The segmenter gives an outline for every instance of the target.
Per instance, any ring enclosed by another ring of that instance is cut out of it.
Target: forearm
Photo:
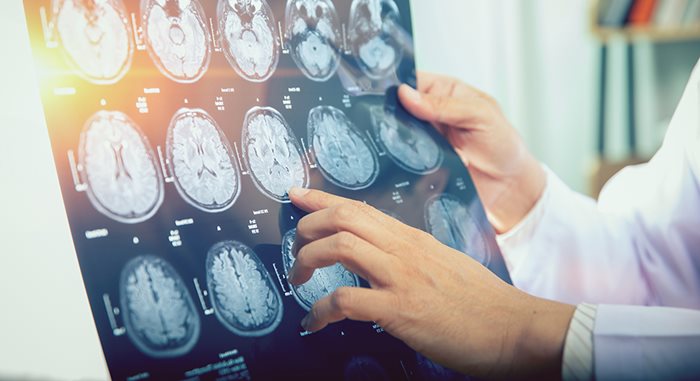
[[[509,231],[527,216],[543,195],[547,180],[547,176],[540,163],[526,151],[520,161],[520,169],[511,175],[498,179],[489,179],[481,182],[482,188],[486,188],[482,195],[487,212],[489,220],[498,234]],[[489,189],[497,190],[493,194],[489,195]]]
[[[514,338],[512,367],[507,379],[526,379],[559,380],[562,374],[562,359],[565,341],[571,320],[575,310],[573,306],[528,296],[522,299],[520,310],[520,328]]]

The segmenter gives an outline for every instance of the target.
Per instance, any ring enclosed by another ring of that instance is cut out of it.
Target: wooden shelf
[[[644,26],[627,26],[618,28],[601,26],[598,23],[600,0],[593,0],[590,9],[590,25],[593,35],[604,43],[613,38],[621,38],[630,41],[672,42],[691,41],[697,40],[700,41],[700,24],[681,26],[668,26],[664,27],[652,25]]]

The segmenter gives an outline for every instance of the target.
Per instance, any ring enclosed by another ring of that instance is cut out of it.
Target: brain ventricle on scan
[[[146,45],[154,63],[163,74],[175,81],[185,83],[197,82],[207,71],[211,59],[212,41],[205,14],[200,2],[196,0],[141,0],[141,16]]]
[[[120,80],[130,69],[134,52],[133,35],[131,25],[128,20],[126,8],[121,0],[90,0],[54,0],[53,5],[53,22],[57,37],[68,60],[77,70],[80,75],[89,81],[98,84],[112,84]]]
[[[216,316],[223,325],[236,335],[252,337],[267,335],[276,329],[282,320],[283,308],[281,296],[275,287],[271,276],[255,252],[250,248],[239,242],[233,241],[224,241],[214,245],[208,252],[206,263],[207,282]]]
[[[229,208],[234,204],[240,193],[240,173],[236,163],[235,154],[225,135],[211,116],[205,111],[201,109],[189,109],[185,108],[178,111],[172,119],[168,132],[166,146],[167,160],[177,188],[182,197],[193,206],[207,212],[221,212]]]
[[[156,156],[146,137],[137,125],[125,113],[113,111],[99,111],[88,120],[82,132],[79,155],[80,165],[84,174],[89,199],[99,212],[117,221],[127,223],[138,223],[146,220],[154,215],[163,202],[163,178],[158,166]]]

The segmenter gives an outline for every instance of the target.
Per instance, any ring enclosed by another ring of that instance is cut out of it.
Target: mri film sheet
[[[410,116],[397,101],[398,84],[416,84],[409,0],[25,0],[25,13],[39,81],[41,99],[66,212],[86,292],[111,378],[121,380],[456,380],[462,377],[408,348],[375,323],[342,321],[316,333],[304,332],[299,323],[317,302],[346,287],[371,287],[367,281],[339,263],[316,270],[308,283],[294,287],[286,279],[296,259],[297,226],[306,214],[291,204],[288,193],[291,187],[314,188],[363,202],[407,225],[429,232],[444,244],[471,257],[506,281],[511,281],[473,183],[462,161],[436,129]]]

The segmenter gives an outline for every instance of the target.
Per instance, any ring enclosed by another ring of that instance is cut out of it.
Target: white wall
[[[501,104],[505,112],[536,155],[575,188],[585,189],[585,180],[582,175],[593,154],[595,131],[595,82],[597,55],[596,45],[589,36],[586,15],[588,4],[586,0],[439,0],[434,2],[418,1],[413,2],[416,29],[417,61],[420,69],[453,75],[493,95]]]
[[[0,171],[3,177],[0,193],[0,331],[0,377],[12,375],[12,380],[23,375],[42,378],[74,380],[107,378],[104,362],[74,254],[55,173],[31,58],[21,1],[5,2],[0,18],[1,51],[5,54],[0,64],[2,79],[0,93]]]

